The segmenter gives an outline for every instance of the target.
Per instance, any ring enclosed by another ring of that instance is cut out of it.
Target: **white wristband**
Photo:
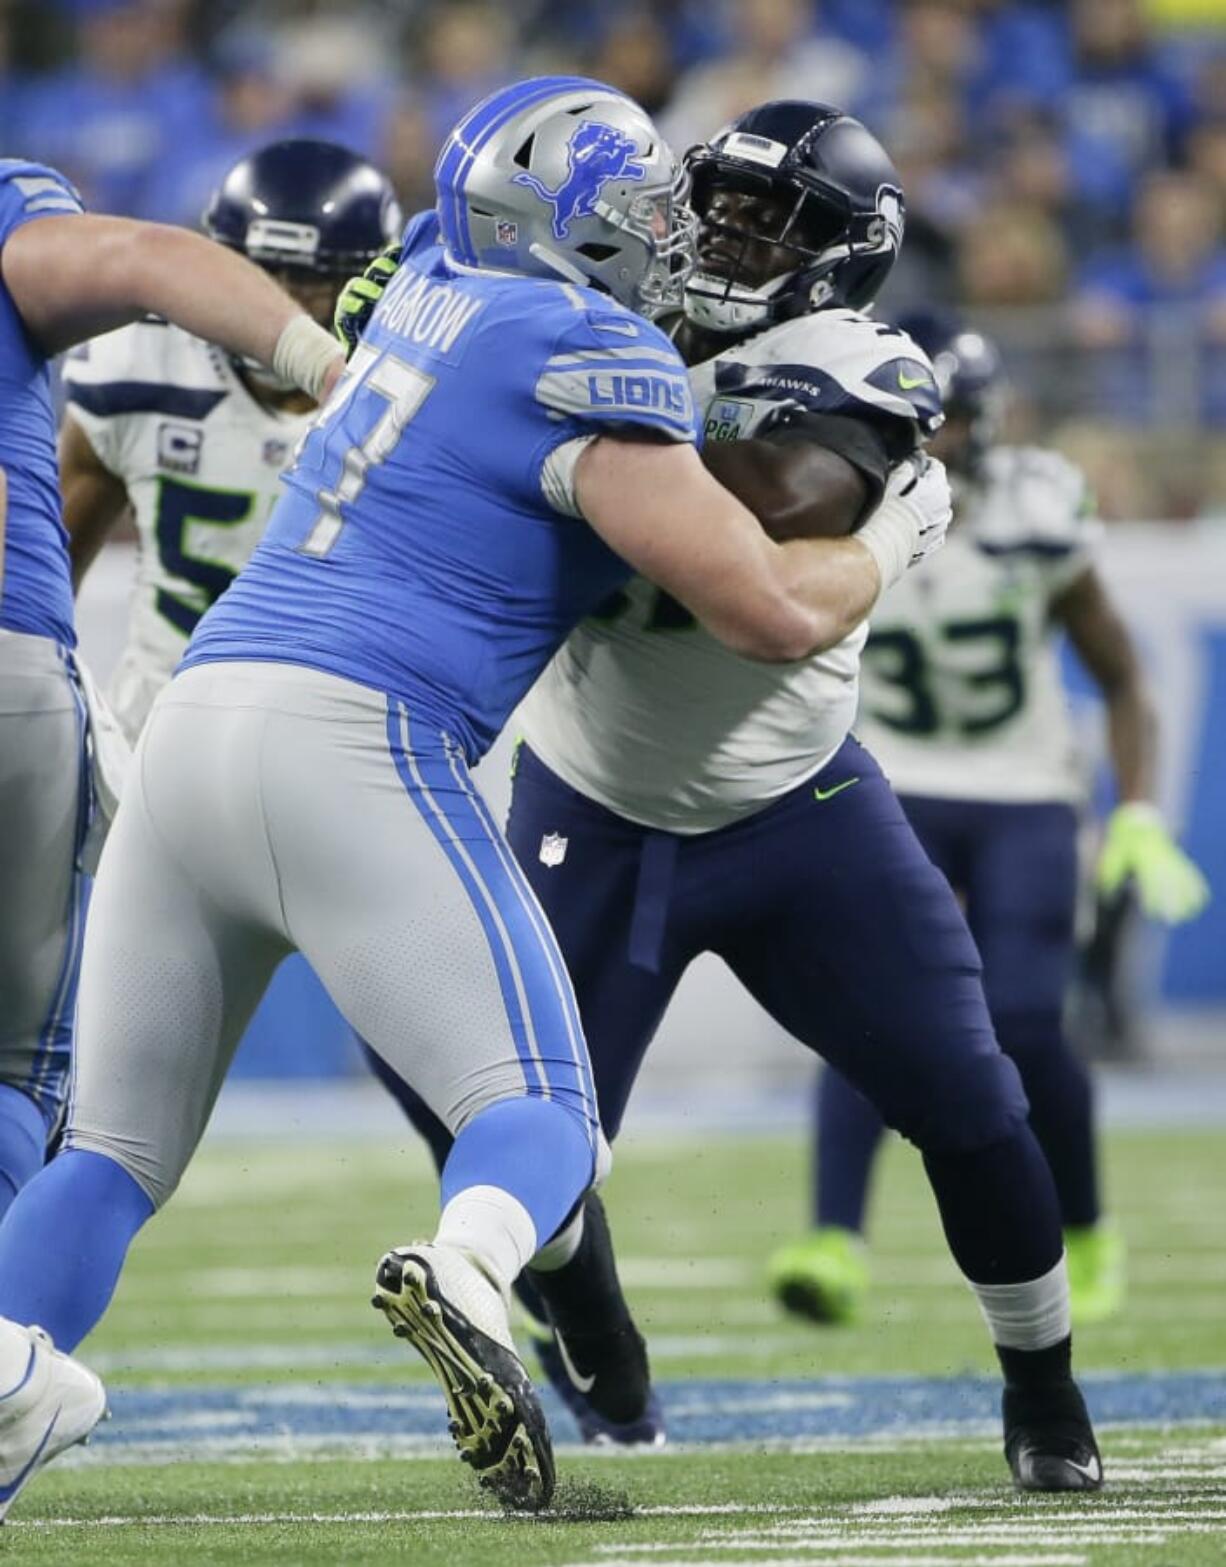
[[[915,510],[896,497],[888,494],[869,518],[854,535],[868,550],[878,566],[881,582],[879,597],[901,578],[908,568],[915,549],[916,535]]]
[[[343,355],[335,338],[306,314],[298,314],[291,319],[280,334],[273,352],[272,368],[275,373],[318,400],[327,372]]]

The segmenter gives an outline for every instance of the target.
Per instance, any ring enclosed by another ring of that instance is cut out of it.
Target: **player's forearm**
[[[1146,801],[1153,799],[1156,778],[1157,726],[1156,716],[1139,679],[1132,679],[1106,694],[1108,744],[1119,798],[1123,802]]]
[[[857,539],[796,540],[779,546],[780,568],[788,596],[798,615],[796,631],[798,649],[790,656],[798,658],[822,653],[842,641],[866,619],[881,592],[882,580],[878,565],[869,550]]]
[[[50,353],[150,314],[161,316],[199,337],[267,365],[275,365],[289,330],[311,340],[319,357],[314,386],[290,369],[293,378],[312,394],[329,388],[343,365],[338,347],[267,274],[239,255],[185,229],[86,214],[31,223],[11,237],[3,252],[4,277],[27,327]]]

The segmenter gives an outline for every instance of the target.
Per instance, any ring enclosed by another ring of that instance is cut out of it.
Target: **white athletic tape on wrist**
[[[878,566],[881,579],[881,595],[899,580],[908,568],[917,546],[917,517],[915,509],[899,496],[888,494],[868,520],[854,535],[869,551]]]
[[[335,362],[341,358],[341,351],[335,338],[309,316],[301,313],[292,318],[281,333],[274,350],[272,364],[273,371],[318,400],[326,375]]]

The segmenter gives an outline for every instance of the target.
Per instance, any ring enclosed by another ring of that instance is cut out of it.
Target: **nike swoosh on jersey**
[[[925,374],[915,378],[908,377],[904,371],[900,370],[898,376],[898,383],[900,388],[905,391],[931,385],[930,377]]]
[[[555,1341],[566,1373],[573,1386],[580,1392],[584,1394],[589,1393],[594,1385],[596,1378],[594,1373],[586,1376],[580,1373],[574,1365],[561,1334],[555,1332]]]
[[[832,798],[860,781],[859,775],[841,782],[824,791],[819,785],[814,788],[814,796],[817,801],[823,802]]]
[[[38,1462],[53,1433],[61,1410],[57,1408],[41,1440],[30,1459],[13,1480],[0,1487],[0,1502],[8,1501],[15,1495]]]

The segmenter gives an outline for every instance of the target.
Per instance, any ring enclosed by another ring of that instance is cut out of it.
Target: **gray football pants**
[[[24,1091],[39,1105],[51,1129],[56,1123],[66,1092],[85,900],[85,880],[76,866],[91,803],[85,770],[85,707],[72,670],[70,655],[50,638],[0,630],[0,1082]]]
[[[201,1136],[238,1040],[277,963],[294,948],[303,952],[348,1022],[454,1132],[495,1101],[530,1094],[552,1099],[578,1116],[594,1149],[598,1130],[590,1070],[570,983],[551,931],[450,739],[415,722],[403,704],[363,686],[297,666],[221,662],[188,669],[160,695],[146,725],[99,868],[85,941],[77,1048],[66,1146],[103,1153],[120,1163],[159,1206],[173,1191]]]

